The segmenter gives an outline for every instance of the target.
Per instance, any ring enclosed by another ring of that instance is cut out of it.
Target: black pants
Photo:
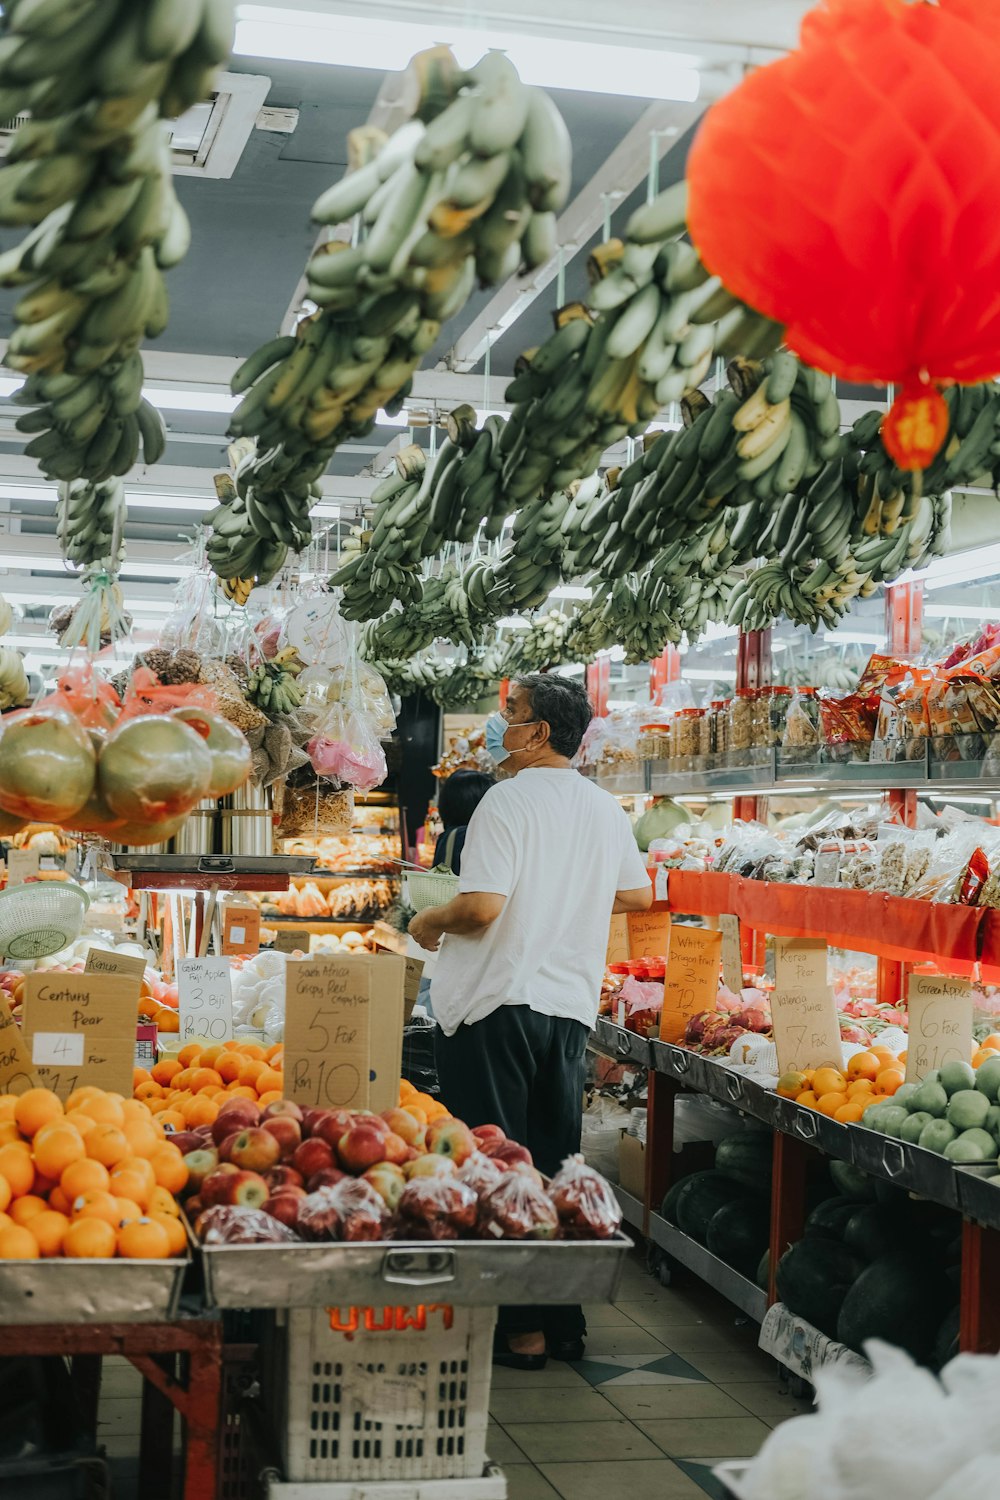
[[[581,1022],[539,1014],[526,1006],[506,1005],[479,1022],[461,1025],[455,1035],[448,1038],[439,1028],[436,1033],[436,1057],[443,1103],[470,1126],[495,1122],[511,1138],[527,1146],[539,1171],[552,1176],[567,1156],[580,1149],[587,1029]],[[508,1336],[542,1330],[551,1344],[583,1338],[587,1329],[580,1306],[512,1306],[499,1309],[498,1330]]]

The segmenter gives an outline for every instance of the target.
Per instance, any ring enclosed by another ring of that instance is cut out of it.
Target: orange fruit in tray
[[[32,1138],[43,1126],[63,1117],[65,1112],[62,1102],[53,1091],[42,1088],[34,1088],[26,1091],[17,1099],[14,1111],[14,1118],[22,1134]]]
[[[35,1176],[35,1170],[30,1151],[25,1143],[11,1143],[0,1147],[0,1176],[5,1176],[14,1197],[20,1196],[31,1191]]]
[[[838,1110],[845,1106],[847,1101],[845,1092],[838,1090],[819,1096],[815,1107],[818,1112],[833,1118]]]
[[[151,1210],[148,1217],[163,1229],[167,1237],[168,1243],[168,1254],[172,1257],[183,1254],[187,1245],[187,1235],[183,1224],[180,1218],[174,1215],[156,1212]]]
[[[72,1202],[71,1217],[74,1222],[80,1219],[100,1219],[112,1226],[116,1226],[120,1217],[120,1212],[117,1198],[109,1191],[95,1190],[80,1194]]]
[[[276,1089],[260,1094],[257,1101],[260,1106],[264,1107],[284,1097],[283,1090]]]
[[[215,1069],[218,1059],[222,1053],[222,1047],[220,1043],[219,1045],[212,1045],[203,1049],[200,1055],[198,1067]]]
[[[147,1206],[152,1190],[147,1179],[139,1172],[117,1169],[111,1175],[109,1191],[116,1197],[126,1199],[143,1210]]]
[[[858,1078],[849,1083],[846,1091],[849,1102],[858,1099],[863,1101],[872,1095],[875,1090],[875,1083],[870,1078]]]
[[[13,1197],[10,1185],[5,1177],[0,1176],[0,1214],[5,1216],[5,1211],[11,1202]]]
[[[995,1049],[1000,1051],[1000,1033],[992,1033],[985,1038],[981,1044],[981,1047]]]
[[[98,1162],[88,1158],[72,1164],[65,1169],[60,1179],[60,1187],[71,1202],[84,1193],[108,1190],[110,1179],[108,1169]]]
[[[878,1056],[872,1051],[866,1051],[855,1054],[847,1064],[847,1077],[849,1081],[864,1080],[874,1081],[882,1065]]]
[[[86,1104],[86,1111],[95,1121],[98,1125],[110,1125],[120,1129],[124,1123],[124,1114],[121,1102],[110,1093],[90,1098]]]
[[[177,1054],[177,1060],[180,1064],[182,1069],[188,1069],[201,1055],[201,1048],[200,1044],[194,1043],[190,1043],[181,1048]]]
[[[175,1194],[181,1192],[188,1182],[188,1170],[178,1149],[167,1144],[150,1159],[158,1185]]]
[[[864,1098],[849,1100],[846,1104],[842,1104],[834,1113],[833,1118],[842,1123],[853,1123],[861,1120],[865,1107]]]
[[[60,1254],[64,1238],[70,1226],[70,1219],[63,1213],[48,1208],[29,1221],[29,1230],[38,1244],[42,1258],[48,1258]]]
[[[9,1227],[0,1228],[0,1260],[14,1260],[40,1259],[40,1249],[37,1241],[27,1228],[14,1224]]]
[[[820,1099],[823,1095],[833,1092],[846,1093],[847,1081],[842,1072],[836,1068],[828,1067],[823,1067],[815,1070],[812,1085],[813,1090]]]
[[[122,1129],[113,1124],[99,1124],[85,1136],[84,1144],[87,1156],[99,1162],[110,1169],[130,1154],[129,1142]]]
[[[157,1062],[151,1071],[151,1078],[157,1085],[166,1086],[183,1070],[183,1066],[179,1060],[170,1058],[164,1058]]]
[[[13,1142],[18,1143],[24,1141],[13,1118],[0,1120],[0,1145],[7,1144]]]
[[[177,1012],[167,1007],[161,1007],[155,1012],[154,1021],[159,1032],[166,1034],[179,1034],[179,1016]]]
[[[0,1095],[0,1120],[14,1120],[17,1100],[17,1096],[10,1094]]]
[[[69,1197],[60,1184],[52,1189],[48,1199],[48,1208],[69,1217],[72,1205]]]
[[[47,1177],[58,1182],[63,1171],[75,1161],[83,1159],[86,1154],[84,1139],[74,1127],[53,1125],[44,1128],[36,1136],[33,1143],[33,1151],[36,1169]]]
[[[973,1068],[977,1069],[986,1062],[1000,1056],[1000,1050],[984,1046],[982,1046],[977,1050],[975,1050],[971,1059]]]
[[[799,1105],[809,1108],[816,1108],[818,1101],[818,1097],[814,1090],[804,1090],[798,1097],[796,1101]]]
[[[125,1224],[141,1219],[144,1215],[144,1211],[139,1204],[127,1197],[122,1196],[117,1198],[118,1211],[117,1228],[121,1228]]]
[[[71,1258],[112,1258],[116,1255],[117,1241],[116,1229],[111,1223],[95,1218],[85,1218],[71,1223],[62,1241],[62,1255]]]
[[[143,1120],[127,1120],[123,1132],[129,1147],[129,1155],[145,1158],[154,1153],[162,1144],[162,1136],[150,1117]]]
[[[806,1085],[804,1074],[798,1071],[793,1071],[785,1074],[778,1080],[776,1091],[779,1096],[794,1100],[805,1089]]]
[[[888,1096],[892,1096],[905,1081],[905,1073],[901,1068],[892,1067],[881,1070],[875,1081],[876,1091]]]
[[[261,1073],[257,1076],[255,1085],[259,1095],[270,1092],[281,1090],[284,1082],[283,1073],[269,1066],[265,1066]]]
[[[81,1136],[85,1136],[88,1131],[96,1127],[96,1122],[81,1109],[77,1109],[67,1112],[65,1119],[65,1124],[73,1126]]]
[[[165,1259],[170,1257],[170,1238],[164,1227],[153,1220],[145,1218],[139,1218],[122,1226],[118,1231],[117,1244],[119,1254],[124,1258],[145,1259]]]
[[[26,1226],[34,1216],[47,1210],[47,1203],[45,1199],[31,1194],[26,1194],[14,1200],[10,1208],[9,1216],[15,1224]]]
[[[156,1185],[149,1198],[148,1212],[150,1216],[163,1215],[174,1217],[180,1217],[180,1206],[172,1194],[164,1187]]]
[[[238,1081],[244,1064],[238,1053],[231,1052],[221,1054],[215,1066],[215,1070],[223,1084],[227,1084]]]

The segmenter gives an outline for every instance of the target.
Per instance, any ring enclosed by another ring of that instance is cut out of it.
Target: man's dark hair
[[[471,770],[457,770],[442,782],[438,794],[438,811],[445,830],[466,826],[483,796],[494,784],[494,778],[485,773]]]
[[[549,724],[551,748],[558,754],[571,759],[576,753],[593,716],[592,706],[582,682],[568,677],[544,673],[531,673],[514,677],[513,682],[529,694],[533,719]]]

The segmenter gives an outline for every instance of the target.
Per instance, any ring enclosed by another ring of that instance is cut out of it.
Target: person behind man
[[[570,765],[593,715],[584,687],[570,678],[538,673],[514,678],[505,707],[486,722],[486,747],[510,776],[488,791],[471,817],[465,842],[458,895],[445,905],[418,913],[408,930],[424,950],[441,950],[433,982],[437,1063],[443,1098],[450,1109],[471,1125],[495,1123],[530,1149],[538,1169],[550,1175],[580,1146],[586,1043],[596,1018],[612,913],[646,910],[652,903],[652,888],[626,814],[612,796],[576,772]],[[503,1308],[498,1323],[495,1359],[522,1368],[541,1368],[547,1358],[580,1359],[587,1327],[579,1306]]]
[[[459,769],[442,781],[438,796],[438,810],[443,830],[436,843],[434,854],[434,866],[447,865],[455,875],[461,874],[461,859],[469,821],[482,798],[494,783],[494,778],[483,772],[470,769]]]

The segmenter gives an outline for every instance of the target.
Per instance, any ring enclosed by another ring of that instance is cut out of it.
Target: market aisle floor
[[[635,1251],[626,1264],[616,1303],[588,1307],[587,1359],[574,1365],[551,1361],[544,1371],[532,1374],[494,1367],[487,1452],[508,1475],[508,1500],[692,1500],[721,1494],[710,1469],[722,1460],[753,1456],[770,1429],[786,1418],[809,1409],[808,1403],[779,1392],[775,1363],[756,1349],[757,1328],[710,1288],[687,1275],[680,1286],[665,1289],[645,1271],[641,1252]],[[139,1418],[139,1376],[125,1361],[106,1361],[101,1410],[101,1437],[112,1460],[116,1500],[134,1500]]]

